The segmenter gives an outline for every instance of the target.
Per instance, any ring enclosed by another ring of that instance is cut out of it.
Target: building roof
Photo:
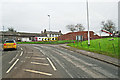
[[[77,33],[75,34],[80,33],[88,33],[88,31],[80,31],[76,32],[70,32],[66,34],[70,34]],[[91,33],[95,33],[93,31],[89,31]]]
[[[28,37],[41,36],[41,34],[37,33],[31,33],[19,32],[14,32],[7,31],[3,32],[3,35],[6,36],[17,36]]]
[[[47,34],[57,34],[61,35],[63,33],[59,32],[51,31],[46,31]]]

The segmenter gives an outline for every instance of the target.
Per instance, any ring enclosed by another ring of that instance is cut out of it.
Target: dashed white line
[[[19,60],[20,59],[17,59],[12,66],[8,69],[6,73],[9,73]]]
[[[45,60],[45,58],[42,58],[32,57],[34,59],[38,59]]]
[[[64,69],[66,68],[60,63],[60,61],[51,55],[57,62],[65,71],[71,78],[75,78],[66,70],[68,69]]]
[[[33,47],[39,50],[44,56],[45,54],[45,53],[37,47]]]
[[[34,73],[38,73],[43,75],[52,76],[52,74],[43,72],[33,70],[27,69],[22,69],[25,71]]]
[[[30,62],[33,64],[43,65],[48,66],[49,64],[42,63],[34,62]]]
[[[21,50],[23,50],[22,47]]]
[[[20,55],[21,57],[23,54],[23,50]]]
[[[56,71],[57,70],[50,59],[47,57],[47,59],[51,65],[54,71],[55,70]]]

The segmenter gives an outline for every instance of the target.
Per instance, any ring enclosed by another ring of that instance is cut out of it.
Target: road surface
[[[2,54],[2,77],[5,78],[118,78],[118,67],[112,65],[107,63],[105,63],[95,59],[79,54],[81,53],[76,53],[60,47],[59,45],[35,44],[21,44],[23,45],[18,45],[18,49],[17,50],[3,51]]]

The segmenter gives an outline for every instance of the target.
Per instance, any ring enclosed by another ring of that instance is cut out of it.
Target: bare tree
[[[8,28],[8,31],[12,32],[16,32],[16,31],[13,27],[9,27],[11,28]]]
[[[107,22],[103,21],[101,23],[102,27],[103,25],[102,29],[103,31],[103,29],[113,34],[114,31],[116,31],[115,24],[110,20],[105,21]],[[111,37],[111,34],[110,35]]]
[[[76,30],[75,27],[76,26],[72,24],[70,25],[65,26],[68,27],[66,28],[73,32]]]
[[[85,29],[82,24],[78,24],[74,27],[78,29],[75,30],[80,31],[84,31]]]

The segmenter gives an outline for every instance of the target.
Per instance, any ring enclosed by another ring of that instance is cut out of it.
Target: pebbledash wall
[[[57,38],[60,40],[76,40],[76,36],[81,36],[82,35],[83,36],[83,40],[88,40],[88,31],[80,31],[78,32],[72,32],[62,35]],[[102,38],[96,34],[92,31],[90,31],[90,39],[92,40],[93,39],[97,39]]]

